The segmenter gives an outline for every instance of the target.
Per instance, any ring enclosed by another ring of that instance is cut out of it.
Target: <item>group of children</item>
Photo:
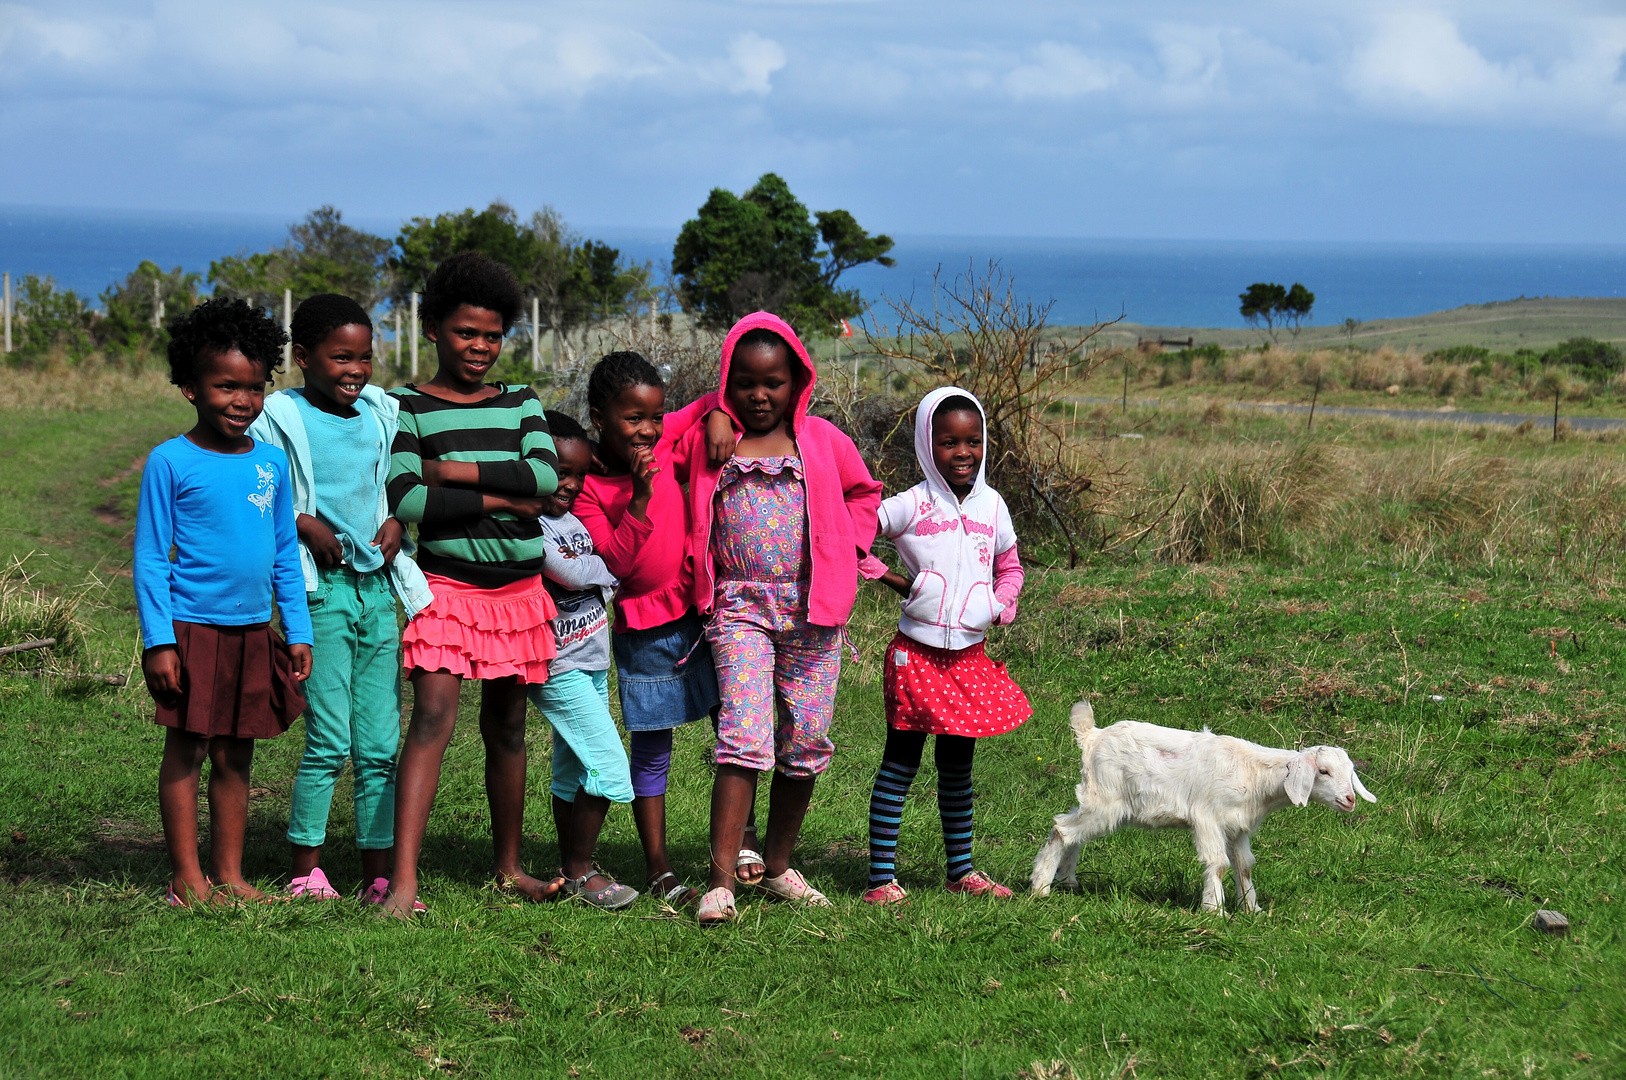
[[[592,370],[586,392],[594,440],[574,418],[545,409],[532,389],[486,382],[522,301],[511,273],[487,257],[467,252],[442,261],[425,284],[421,324],[439,359],[433,379],[386,393],[372,385],[372,322],[358,303],[331,293],[306,299],[287,334],[242,300],[208,300],[171,326],[170,375],[197,412],[197,426],[152,451],[143,474],[133,570],[144,639],[143,671],[166,734],[159,798],[173,869],[168,902],[260,897],[241,867],[254,740],[279,736],[303,712],[307,737],[291,798],[292,896],[339,898],[319,863],[336,779],[350,760],[363,876],[357,899],[404,918],[419,910],[418,861],[465,679],[478,680],[497,887],[534,901],[573,896],[605,910],[627,907],[640,893],[600,871],[592,856],[611,804],[629,802],[645,856],[647,890],[672,906],[694,905],[702,925],[731,920],[740,883],[807,905],[830,903],[790,862],[817,778],[832,760],[830,732],[847,623],[862,579],[879,580],[904,596],[901,624],[885,655],[886,742],[870,805],[868,903],[904,901],[894,870],[899,820],[928,735],[934,735],[949,890],[1005,898],[1011,891],[971,867],[974,740],[1013,729],[1032,714],[1023,692],[982,649],[987,627],[1012,620],[1023,577],[1008,509],[982,475],[986,423],[976,398],[953,386],[929,392],[916,413],[915,446],[925,481],[886,501],[850,438],[809,409],[818,375],[791,326],[762,311],[739,321],[722,346],[718,390],[669,413],[661,374],[637,352],[609,353]],[[665,801],[675,728],[708,717],[716,734],[706,891],[684,883],[667,854]],[[528,702],[553,725],[551,807],[561,849],[558,873],[533,877],[521,866]],[[203,758],[210,758],[210,875],[198,863],[196,799]],[[303,387],[264,394],[289,336]],[[754,822],[757,780],[773,771],[761,842]],[[891,538],[905,569],[895,572],[870,552],[879,534]],[[608,668],[614,659],[626,745],[608,707]],[[414,689],[410,721],[401,737],[400,674]]]

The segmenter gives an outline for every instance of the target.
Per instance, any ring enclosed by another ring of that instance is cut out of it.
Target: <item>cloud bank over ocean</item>
[[[690,214],[713,185],[742,189],[762,171],[779,170],[812,206],[848,206],[869,226],[901,233],[1361,240],[1623,241],[1626,217],[1617,179],[1626,163],[1626,19],[1615,5],[1267,3],[1013,4],[883,2],[605,3],[70,3],[0,3],[0,186],[5,203],[296,214],[327,201],[358,217],[393,217],[506,198],[524,211],[548,201],[586,225],[670,228]]]

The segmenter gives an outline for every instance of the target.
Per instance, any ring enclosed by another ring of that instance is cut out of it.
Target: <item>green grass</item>
[[[994,904],[945,894],[929,763],[906,811],[900,874],[914,901],[903,910],[875,911],[860,903],[867,796],[883,735],[878,663],[895,605],[866,593],[853,624],[861,661],[846,668],[836,715],[837,760],[817,792],[797,861],[837,902],[815,913],[744,897],[740,924],[705,932],[643,900],[621,916],[571,906],[517,907],[482,884],[490,846],[474,724],[462,725],[450,753],[425,855],[427,915],[410,927],[383,923],[345,902],[174,913],[160,899],[167,872],[153,791],[160,741],[141,689],[89,691],[6,667],[0,679],[0,1076],[1016,1076],[1618,1076],[1626,1066],[1622,741],[1618,656],[1626,628],[1611,580],[1397,565],[1381,548],[1299,562],[1180,567],[1128,561],[1032,575],[1018,623],[991,644],[1035,702],[1033,721],[979,749],[976,860],[990,874],[1020,886],[1053,814],[1069,809],[1079,761],[1064,720],[1072,700],[1091,693],[1101,723],[1132,719],[1215,730],[1278,745],[1332,741],[1348,748],[1380,802],[1349,817],[1320,808],[1280,812],[1257,835],[1263,915],[1220,918],[1197,911],[1202,877],[1186,835],[1123,832],[1084,849],[1080,894]],[[84,670],[124,670],[136,646],[124,544],[137,454],[182,426],[185,413],[161,397],[114,411],[0,413],[0,556],[34,551],[37,580],[67,591],[94,569],[113,586],[92,610]],[[299,728],[259,748],[247,866],[267,886],[286,882],[286,804],[301,743]],[[670,812],[675,860],[694,879],[704,866],[708,733],[694,724],[679,735]],[[546,808],[548,731],[533,728],[529,864],[545,869],[557,859]],[[628,814],[611,814],[600,855],[610,871],[638,882],[642,863]],[[347,791],[336,796],[328,866],[342,889],[358,877]],[[1528,926],[1536,906],[1562,909],[1575,927],[1569,939],[1542,938]]]
[[[1626,297],[1539,297],[1468,305],[1409,318],[1373,319],[1362,323],[1352,341],[1362,348],[1385,346],[1430,350],[1465,344],[1488,347],[1494,352],[1511,352],[1519,348],[1542,350],[1570,337],[1583,336],[1619,343],[1626,340]],[[1265,340],[1263,331],[1241,328],[1154,327],[1124,323],[1102,335],[1113,343],[1135,345],[1137,338],[1181,340],[1194,335],[1198,344],[1213,342],[1229,348],[1253,347]],[[1295,336],[1285,329],[1277,329],[1280,342],[1304,348],[1338,347],[1344,345],[1343,312],[1317,311],[1314,323]]]

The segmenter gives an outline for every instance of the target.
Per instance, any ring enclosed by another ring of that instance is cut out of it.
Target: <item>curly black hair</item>
[[[317,347],[333,331],[346,325],[363,325],[371,332],[373,324],[369,316],[359,303],[347,296],[335,293],[320,293],[312,296],[303,301],[294,312],[291,324],[291,338],[293,343],[309,352]]]
[[[631,351],[617,351],[605,355],[594,367],[589,376],[587,391],[587,402],[590,409],[600,409],[623,391],[632,386],[649,386],[664,389],[664,383],[658,371],[641,354]]]
[[[288,334],[262,311],[238,298],[217,297],[206,301],[172,321],[168,328],[170,338],[167,349],[171,382],[179,387],[196,381],[200,366],[206,358],[235,349],[251,360],[263,364],[268,378],[281,368],[281,350],[289,340]]]
[[[421,326],[428,332],[437,331],[440,323],[463,304],[498,312],[505,334],[521,313],[523,302],[520,288],[511,270],[503,264],[479,252],[468,251],[453,255],[438,264],[426,281],[419,313]]]
[[[574,439],[585,442],[589,441],[586,431],[575,418],[556,410],[545,410],[544,417],[551,436],[556,444],[561,441]]]

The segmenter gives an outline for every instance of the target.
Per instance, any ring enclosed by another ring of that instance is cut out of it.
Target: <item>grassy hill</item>
[[[1522,298],[1461,307],[1410,318],[1374,320],[1363,324],[1353,337],[1353,344],[1368,349],[1384,345],[1397,349],[1415,348],[1426,351],[1457,345],[1475,345],[1508,354],[1519,348],[1544,349],[1571,337],[1589,337],[1617,343],[1626,342],[1626,298]],[[1162,327],[1122,323],[1101,335],[1112,344],[1133,345],[1140,339],[1182,340],[1193,336],[1197,345],[1212,343],[1228,348],[1256,346],[1266,340],[1261,330],[1222,328]],[[1344,346],[1347,340],[1341,325],[1315,325],[1304,328],[1296,337],[1286,330],[1277,331],[1279,343],[1300,348]]]

